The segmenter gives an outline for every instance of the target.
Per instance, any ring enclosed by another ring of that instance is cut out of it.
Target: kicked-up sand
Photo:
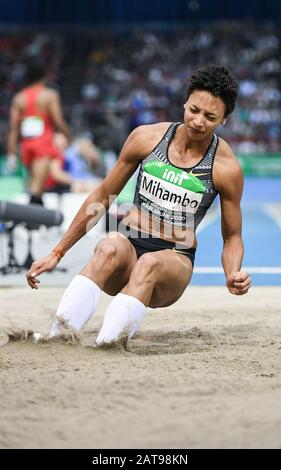
[[[63,338],[59,341],[34,343],[31,338],[31,332],[47,333],[57,304],[64,289],[41,287],[37,292],[26,288],[0,288],[0,399],[1,407],[0,430],[0,448],[180,448],[281,448],[281,287],[253,287],[247,295],[241,297],[231,296],[224,287],[189,287],[180,301],[168,308],[149,310],[137,335],[129,342],[127,350],[121,345],[112,349],[94,349],[93,345],[110,297],[103,295],[96,316],[87,324],[78,341]]]

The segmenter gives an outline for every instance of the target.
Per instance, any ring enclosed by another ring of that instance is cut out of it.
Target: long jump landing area
[[[224,287],[194,287],[187,289],[181,300],[169,308],[149,310],[136,337],[131,340],[126,351],[122,346],[113,350],[99,350],[92,347],[110,297],[103,295],[96,315],[85,327],[78,342],[64,341],[34,344],[29,337],[31,331],[47,332],[63,288],[41,287],[37,292],[26,288],[0,288],[0,340],[8,333],[11,340],[0,348],[0,397],[1,405],[0,448],[269,448],[280,447],[281,400],[280,356],[281,342],[280,313],[280,289],[276,287],[255,287],[244,297],[231,296]]]

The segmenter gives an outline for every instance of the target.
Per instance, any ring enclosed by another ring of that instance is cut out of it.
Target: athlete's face
[[[190,96],[184,106],[185,110],[184,119],[187,132],[190,137],[195,140],[201,140],[211,135],[218,126],[226,122],[225,113],[225,105],[221,99],[222,98],[217,97],[206,91],[194,91]]]

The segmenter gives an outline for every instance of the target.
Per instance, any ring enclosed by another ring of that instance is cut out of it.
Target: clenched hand
[[[230,293],[234,294],[235,295],[243,295],[247,293],[251,285],[251,279],[248,273],[240,271],[236,272],[232,272],[227,278],[226,285]]]

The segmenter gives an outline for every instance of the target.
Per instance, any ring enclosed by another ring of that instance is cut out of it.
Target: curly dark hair
[[[198,70],[191,75],[187,92],[187,100],[195,90],[207,91],[217,97],[221,98],[225,105],[225,118],[233,111],[235,107],[239,89],[238,79],[233,75],[225,67],[213,65],[208,65]]]

